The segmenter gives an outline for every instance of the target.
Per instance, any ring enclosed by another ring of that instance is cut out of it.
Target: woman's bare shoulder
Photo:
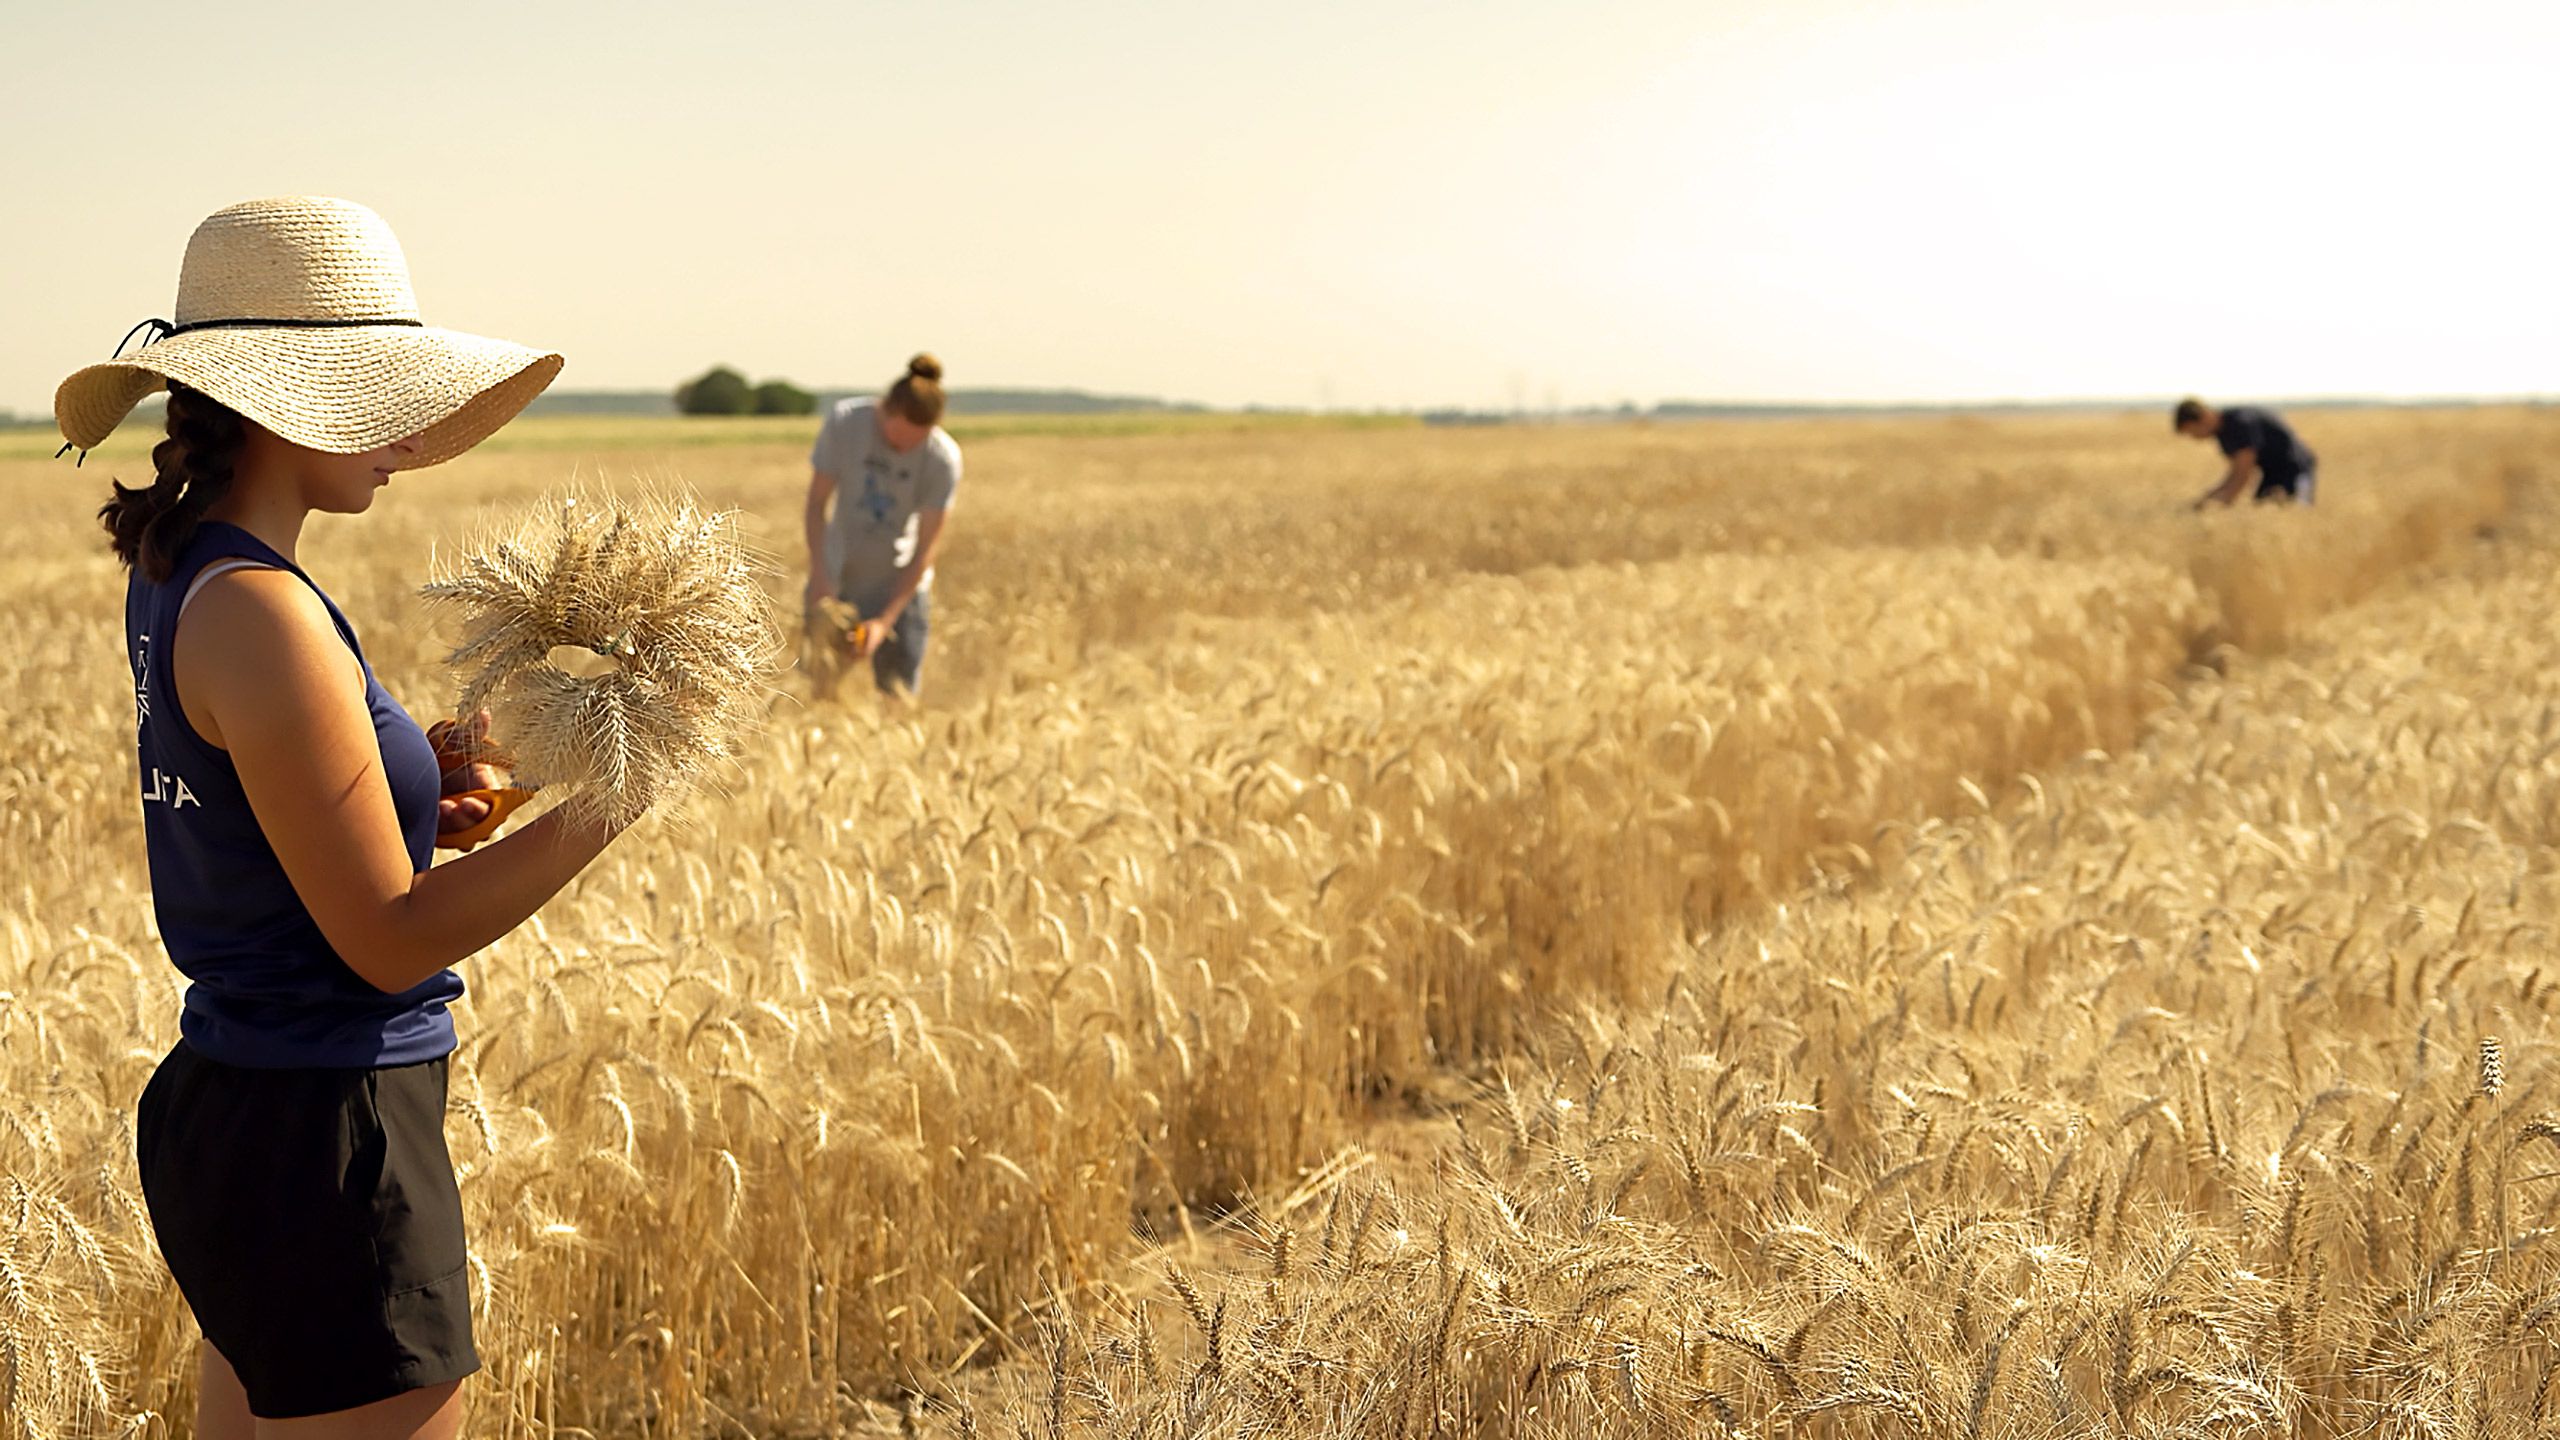
[[[177,631],[178,656],[192,673],[215,669],[247,675],[272,674],[279,668],[324,663],[340,669],[348,652],[318,592],[292,572],[273,567],[251,566],[228,570],[210,579],[185,605]]]

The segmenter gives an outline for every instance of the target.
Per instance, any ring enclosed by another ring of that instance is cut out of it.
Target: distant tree
[[[725,366],[716,366],[701,376],[680,386],[674,395],[680,413],[688,415],[743,415],[755,412],[757,396],[742,374]]]
[[[787,381],[777,379],[764,382],[754,387],[752,408],[754,414],[792,416],[813,414],[816,408],[816,396]]]

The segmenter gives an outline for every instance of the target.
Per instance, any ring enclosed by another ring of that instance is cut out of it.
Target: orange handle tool
[[[490,838],[511,814],[534,796],[534,790],[515,787],[476,789],[442,797],[448,799],[479,799],[489,804],[489,812],[482,820],[462,831],[438,834],[437,845],[443,848],[466,849]]]
[[[489,813],[480,821],[462,831],[438,834],[437,843],[440,848],[467,849],[490,838],[511,814],[534,796],[533,789],[510,786],[463,791],[440,797],[444,799],[478,799],[489,805]],[[437,758],[441,775],[449,775],[474,763],[488,763],[505,768],[510,758],[493,750],[476,755],[468,743],[458,743],[460,727],[449,722],[437,728],[443,732],[438,738]]]

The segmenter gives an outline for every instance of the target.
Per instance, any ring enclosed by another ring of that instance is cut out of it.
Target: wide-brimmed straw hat
[[[217,211],[196,227],[185,252],[172,321],[147,320],[125,336],[144,335],[142,348],[72,373],[56,391],[55,414],[65,440],[84,451],[101,443],[143,398],[173,381],[201,392],[296,445],[350,455],[416,436],[419,450],[408,466],[431,465],[460,455],[503,425],[549,384],[564,363],[560,355],[423,324],[400,245],[381,216],[361,205],[339,199],[297,196],[249,201]]]

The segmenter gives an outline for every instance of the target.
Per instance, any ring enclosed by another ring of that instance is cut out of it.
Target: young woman
[[[845,643],[855,659],[869,658],[878,689],[893,696],[920,692],[934,566],[962,470],[960,447],[939,425],[944,408],[941,365],[931,354],[919,354],[879,399],[846,399],[830,409],[813,448],[804,529],[811,564],[805,606],[814,618],[825,600],[841,601],[858,617]]]
[[[204,1335],[196,1434],[209,1440],[453,1436],[461,1425],[460,1380],[475,1369],[460,1200],[442,1129],[458,963],[524,921],[603,850],[611,833],[550,814],[446,866],[428,868],[438,838],[484,829],[485,803],[448,794],[486,781],[469,766],[442,778],[437,748],[373,677],[351,627],[296,559],[310,513],[360,514],[395,476],[460,455],[512,417],[560,370],[561,357],[422,325],[396,239],[372,211],[343,201],[298,197],[238,204],[210,216],[189,240],[172,324],[133,354],[74,373],[57,392],[57,418],[70,444],[93,447],[151,390],[169,390],[167,429],[147,488],[117,487],[100,515],[130,573],[125,617],[137,705],[139,779],[153,902],[168,954],[189,980],[176,1043],[140,1097],[137,1135],[142,1185],[161,1250]]]

